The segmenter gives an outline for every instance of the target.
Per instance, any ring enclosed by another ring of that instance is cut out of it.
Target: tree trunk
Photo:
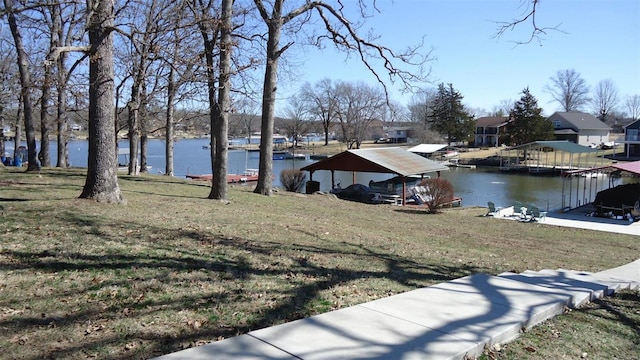
[[[24,121],[27,141],[28,155],[28,164],[27,171],[36,171],[40,169],[39,163],[37,157],[35,134],[34,127],[33,110],[31,100],[31,87],[30,72],[28,66],[28,61],[21,35],[18,28],[16,18],[13,12],[13,0],[4,0],[5,11],[14,41],[17,55],[21,86],[21,93],[24,116]],[[15,148],[17,152],[19,145],[17,141]]]
[[[282,21],[280,17],[270,19],[272,20],[268,24],[269,28],[269,32],[267,44],[267,57],[263,90],[262,116],[261,129],[259,171],[258,181],[254,193],[266,195],[272,195],[272,187],[273,139],[274,119],[277,81],[277,75],[278,61],[280,55],[278,51]]]
[[[173,140],[174,134],[174,102],[176,85],[175,82],[175,70],[173,66],[170,66],[168,77],[167,94],[166,126],[165,131],[165,155],[166,159],[165,168],[165,175],[170,176],[174,176],[174,144]]]
[[[124,203],[117,177],[117,164],[114,107],[114,86],[113,41],[111,32],[113,27],[113,10],[114,4],[113,0],[97,0],[96,4],[89,1],[94,11],[88,21],[87,28],[91,46],[89,76],[89,134],[88,167],[86,181],[80,198],[94,199],[100,202]]]
[[[5,155],[6,148],[5,147],[5,142],[4,137],[5,139],[4,130],[5,121],[4,112],[4,108],[1,103],[0,106],[0,157],[4,157]]]
[[[61,54],[58,60],[58,68],[57,81],[58,85],[57,116],[57,140],[58,144],[57,151],[57,162],[56,166],[64,168],[68,166],[68,131],[66,109],[66,104],[67,98],[65,88],[66,90],[66,72],[64,66],[64,60],[67,56],[65,54]]]
[[[227,195],[228,141],[228,110],[230,107],[230,89],[231,85],[230,78],[232,43],[231,33],[232,29],[233,0],[222,0],[221,30],[220,49],[220,58],[218,80],[218,100],[214,109],[215,117],[215,156],[213,172],[212,187],[209,196],[210,199],[226,199]],[[214,133],[212,125],[212,139]]]
[[[50,166],[49,136],[49,108],[51,95],[52,77],[52,66],[45,66],[45,72],[42,87],[42,93],[40,115],[40,125],[41,137],[40,150],[38,156],[41,166],[48,167]]]
[[[67,79],[67,72],[65,65],[67,53],[61,51],[56,62],[57,69],[56,74],[57,102],[56,106],[57,110],[56,118],[57,140],[57,162],[56,167],[66,168],[69,164],[68,153],[68,139],[69,137],[67,123],[66,107],[67,97],[66,89]],[[51,7],[53,23],[54,22],[52,39],[54,40],[53,47],[61,46],[61,44],[70,45],[71,41],[64,42],[64,33],[61,21],[61,4],[57,4]]]

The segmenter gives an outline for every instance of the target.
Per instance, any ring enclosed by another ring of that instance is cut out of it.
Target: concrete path
[[[576,308],[590,300],[611,294],[622,289],[640,289],[640,259],[632,263],[598,273],[580,272],[560,269],[556,270],[528,271],[520,274],[504,273],[497,276],[477,274],[339,310],[251,332],[244,335],[185,350],[157,358],[162,360],[195,359],[460,359],[480,356],[484,347],[513,340],[522,330],[563,312],[565,306]]]
[[[556,210],[547,212],[546,216],[536,223],[551,225],[602,231],[612,233],[616,233],[634,235],[640,236],[640,221],[632,222],[625,220],[619,220],[588,216],[592,211],[592,207],[586,206],[586,207],[575,209],[565,213]],[[496,212],[493,216],[500,219],[517,220],[517,216],[513,217],[513,207],[507,207]]]

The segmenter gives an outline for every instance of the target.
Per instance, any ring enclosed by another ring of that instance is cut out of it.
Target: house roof
[[[560,118],[569,124],[576,130],[611,130],[611,128],[591,114],[580,112],[556,112],[548,118],[553,121],[555,117],[559,117]]]
[[[588,153],[599,152],[600,150],[581,145],[569,141],[563,140],[565,141],[538,141],[506,149],[506,151],[524,148],[541,149],[546,147],[565,152],[573,154],[580,153]]]
[[[554,131],[554,134],[559,135],[573,135],[578,134],[575,130],[571,129],[562,129]]]
[[[640,118],[639,120],[634,121],[629,124],[625,125],[624,128],[633,128],[637,127],[637,124],[638,126],[640,122]]]
[[[507,124],[509,119],[508,117],[481,117],[476,120],[476,126],[481,127],[496,127],[503,126]]]
[[[407,151],[415,153],[430,154],[431,154],[442,149],[447,147],[449,145],[443,144],[421,144],[419,145],[418,145],[408,149]]]
[[[384,173],[392,173],[405,176],[435,172],[448,170],[450,168],[399,147],[390,147],[388,148],[380,148],[348,150],[304,167],[300,170],[306,171],[329,170]]]

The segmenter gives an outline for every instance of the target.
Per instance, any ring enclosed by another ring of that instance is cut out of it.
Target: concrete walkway
[[[597,273],[557,270],[527,271],[521,274],[505,273],[496,276],[477,274],[339,310],[251,332],[247,334],[159,357],[163,360],[192,359],[460,359],[480,356],[484,347],[509,341],[517,337],[520,331],[563,312],[565,306],[576,308],[590,300],[611,294],[620,289],[640,289],[640,259],[627,265]]]
[[[619,220],[589,216],[595,209],[591,206],[586,206],[564,213],[556,210],[547,212],[546,216],[537,223],[541,224],[570,227],[600,231],[640,236],[640,221],[630,222],[627,220]],[[518,218],[513,216],[513,207],[507,207],[496,212],[493,216],[496,218],[514,220]]]

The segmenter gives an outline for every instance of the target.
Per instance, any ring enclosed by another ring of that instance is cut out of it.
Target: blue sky
[[[544,0],[540,2],[537,17],[538,27],[558,27],[559,31],[549,30],[542,40],[520,45],[514,42],[528,40],[531,29],[530,23],[525,23],[498,39],[493,37],[500,21],[509,21],[520,16],[526,9],[527,3],[517,0],[378,0],[380,13],[369,19],[363,29],[370,29],[381,36],[380,43],[395,49],[401,49],[419,42],[425,36],[425,49],[432,49],[431,75],[432,87],[441,82],[450,83],[464,96],[463,102],[469,107],[490,110],[504,99],[518,100],[523,89],[528,86],[547,116],[560,108],[543,89],[558,70],[575,69],[592,89],[600,80],[611,79],[618,89],[621,99],[627,95],[640,94],[640,0]],[[314,82],[326,77],[336,80],[361,81],[374,84],[375,80],[357,60],[329,49],[319,50],[305,47],[304,51],[292,52],[294,62],[298,63],[296,81],[281,79],[281,96],[296,90],[305,81]],[[393,90],[394,98],[405,105],[410,96]]]

